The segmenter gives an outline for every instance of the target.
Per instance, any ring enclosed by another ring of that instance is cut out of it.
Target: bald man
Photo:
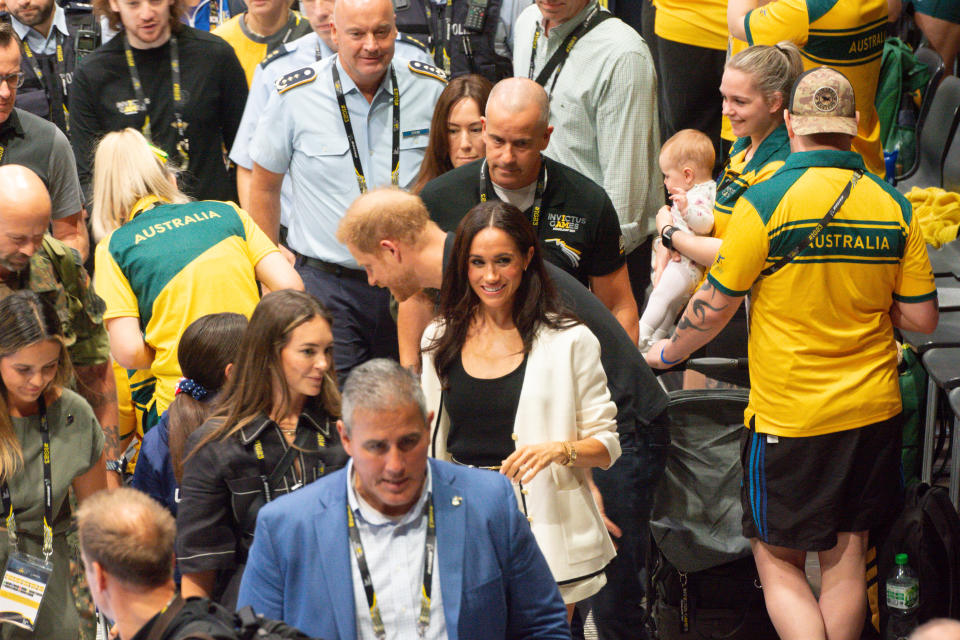
[[[500,199],[526,212],[542,244],[547,260],[574,276],[594,293],[614,315],[635,342],[638,336],[638,315],[627,272],[619,221],[611,200],[601,187],[582,174],[541,154],[549,143],[553,129],[549,124],[550,107],[546,92],[539,84],[524,78],[511,78],[499,82],[491,92],[482,121],[486,158],[463,166],[438,177],[426,185],[421,194],[433,220],[445,231],[454,231],[463,215],[473,206],[488,199]]]
[[[32,170],[20,165],[0,165],[0,258],[0,299],[22,289],[32,290],[56,308],[64,330],[70,356],[76,375],[76,389],[91,405],[105,433],[107,460],[118,460],[123,451],[118,432],[116,391],[109,359],[109,344],[102,321],[103,303],[89,287],[89,278],[76,251],[46,233],[50,223],[51,201],[43,182]],[[120,486],[120,476],[112,472],[107,478],[111,486]]]
[[[335,237],[337,224],[351,202],[369,188],[382,185],[409,186],[416,178],[426,148],[434,106],[446,83],[443,71],[422,62],[394,62],[396,28],[391,0],[337,0],[331,34],[339,53],[282,76],[261,117],[250,148],[253,167],[250,188],[250,213],[272,240],[278,240],[281,186],[287,172],[293,187],[287,244],[296,256],[295,265],[308,291],[322,301],[333,316],[335,367],[341,381],[354,366],[379,355],[397,358],[396,328],[388,309],[389,294],[367,284],[365,274]]]

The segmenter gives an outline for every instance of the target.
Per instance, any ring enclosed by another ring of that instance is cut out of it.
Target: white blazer
[[[621,452],[616,426],[616,406],[611,400],[600,358],[600,344],[587,327],[578,324],[562,331],[543,327],[537,333],[528,357],[514,425],[514,439],[518,447],[550,441],[573,441],[593,437],[603,443],[609,453],[611,466],[619,457]],[[531,483],[523,485],[523,496],[518,489],[518,499],[527,516],[536,539],[557,582],[561,584],[578,580],[600,572],[617,553],[586,482],[585,469],[554,464],[538,473]],[[423,354],[422,382],[429,410],[434,411],[436,418],[432,426],[432,456],[449,461],[446,444],[449,427],[448,413],[441,405],[442,388],[434,366],[433,353],[428,351]],[[424,333],[422,347],[429,346],[442,331],[440,321],[433,321]]]

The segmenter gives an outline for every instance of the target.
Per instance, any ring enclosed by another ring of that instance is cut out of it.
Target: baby
[[[709,136],[692,129],[684,129],[675,134],[662,145],[659,162],[672,203],[670,210],[673,227],[700,235],[710,234],[714,223],[713,210],[717,187],[711,177],[716,154]],[[704,269],[685,256],[678,261],[671,260],[662,271],[640,320],[640,350],[645,354],[653,343],[667,336],[679,312],[689,299],[703,275]]]

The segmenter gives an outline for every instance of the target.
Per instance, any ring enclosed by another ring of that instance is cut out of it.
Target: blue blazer
[[[447,633],[450,640],[501,640],[507,638],[571,639],[565,609],[556,584],[528,524],[517,506],[514,492],[507,478],[493,472],[466,468],[430,459],[437,531],[439,575]],[[327,640],[356,640],[354,591],[346,520],[347,484],[345,468],[267,505],[259,512],[254,539],[240,588],[238,607],[252,605],[256,613],[286,622],[309,635]]]

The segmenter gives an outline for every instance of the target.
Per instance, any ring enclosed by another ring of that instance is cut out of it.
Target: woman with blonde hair
[[[53,564],[32,630],[3,624],[3,638],[42,638],[46,640],[76,640],[80,625],[71,585],[70,561],[75,556],[66,539],[72,517],[67,491],[72,487],[79,501],[106,487],[106,475],[103,433],[90,406],[81,396],[64,387],[73,376],[57,310],[26,289],[0,300],[0,483],[3,495],[3,516],[7,530],[0,538],[0,561],[5,567],[14,552]],[[10,620],[10,614],[0,614],[0,620]]]
[[[150,145],[140,133],[130,128],[106,135],[96,149],[93,226],[100,240],[96,250],[96,291],[106,302],[105,322],[114,358],[124,369],[146,371],[131,385],[138,408],[143,410],[142,426],[145,433],[173,400],[176,384],[181,375],[175,348],[188,324],[209,313],[234,312],[249,316],[259,300],[258,280],[270,289],[303,288],[301,279],[248,214],[233,204],[216,201],[192,201],[176,187],[176,174],[167,166],[165,153]]]
[[[214,598],[230,608],[234,607],[248,551],[252,543],[257,513],[263,505],[347,464],[335,425],[340,413],[340,397],[333,368],[331,319],[324,307],[308,293],[287,290],[267,294],[255,310],[238,349],[234,367],[219,398],[215,414],[187,439],[178,513],[177,553],[184,597],[196,595]]]

